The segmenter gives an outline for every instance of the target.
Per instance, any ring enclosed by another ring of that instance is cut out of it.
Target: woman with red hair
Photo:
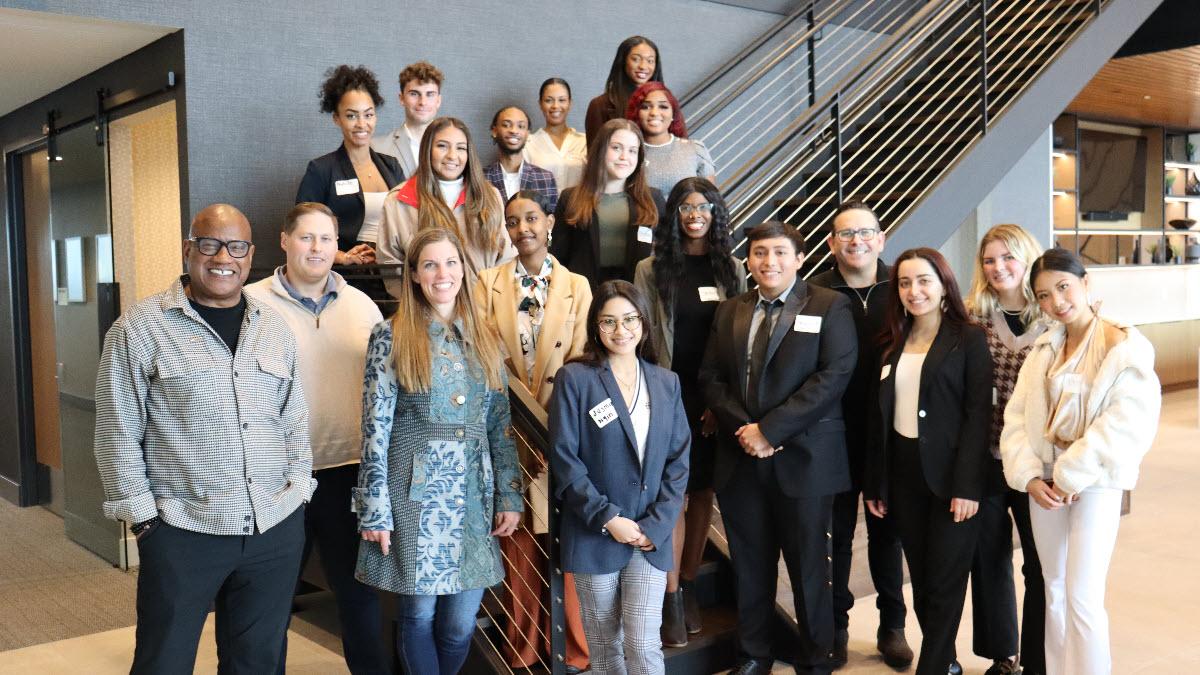
[[[689,140],[682,111],[676,98],[662,82],[651,81],[639,86],[630,97],[626,110],[626,118],[636,123],[643,133],[645,153],[645,173],[647,184],[666,195],[681,179],[700,176],[716,183],[716,167],[706,147],[699,140]]]

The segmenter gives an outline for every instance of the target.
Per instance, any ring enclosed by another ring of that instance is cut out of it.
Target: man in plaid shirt
[[[530,119],[521,107],[506,106],[495,113],[491,128],[492,139],[498,149],[498,159],[484,169],[485,177],[500,193],[504,204],[520,190],[531,190],[547,196],[553,209],[557,202],[558,192],[554,175],[549,171],[525,161],[522,154],[529,135]]]
[[[304,540],[303,509],[314,489],[307,409],[297,371],[296,341],[279,314],[241,292],[252,262],[251,227],[244,215],[232,206],[217,203],[198,213],[182,248],[189,274],[162,292],[135,305],[115,322],[105,338],[96,389],[97,414],[95,453],[105,491],[104,514],[129,523],[136,537],[141,564],[137,595],[138,628],[132,673],[173,673],[193,671],[199,636],[214,599],[220,672],[273,672],[276,668]]]

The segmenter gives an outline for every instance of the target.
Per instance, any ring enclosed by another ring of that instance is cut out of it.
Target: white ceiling
[[[174,31],[172,28],[30,11],[0,8],[0,117],[61,87]]]

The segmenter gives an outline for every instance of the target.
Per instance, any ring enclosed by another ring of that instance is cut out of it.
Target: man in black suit
[[[771,627],[774,616],[778,558],[782,550],[792,587],[800,638],[795,650],[796,673],[830,673],[834,631],[831,590],[830,535],[834,495],[851,488],[841,398],[856,365],[857,338],[848,300],[837,292],[807,284],[796,276],[805,256],[804,240],[793,227],[770,221],[749,231],[747,265],[758,289],[723,302],[717,310],[700,375],[710,409],[715,413],[719,429],[714,478],[736,578],[741,661],[731,673],[745,675],[770,672],[772,662]]]

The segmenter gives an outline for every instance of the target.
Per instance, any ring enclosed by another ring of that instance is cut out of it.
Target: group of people
[[[518,105],[497,110],[490,129],[499,159],[482,168],[465,123],[440,116],[442,73],[424,61],[406,67],[398,77],[406,122],[389,134],[374,134],[379,82],[365,67],[337,66],[321,87],[321,108],[343,132],[339,149],[310,163],[279,237],[287,261],[266,278],[246,286],[254,252],[249,221],[233,206],[218,203],[198,212],[182,248],[188,274],[120,316],[106,336],[97,385],[96,455],[110,517],[129,522],[140,552],[134,673],[191,672],[202,625],[213,602],[221,672],[283,672],[291,597],[308,549],[315,547],[336,600],[346,663],[352,673],[390,673],[377,589],[397,594],[396,654],[411,675],[457,673],[465,664],[485,589],[500,588],[507,612],[503,655],[515,669],[545,662],[551,628],[543,606],[548,497],[561,504],[559,531],[569,671],[665,673],[663,649],[704,630],[694,585],[718,502],[736,582],[740,675],[770,672],[775,655],[788,653],[798,673],[828,673],[847,661],[850,551],[862,497],[867,510],[868,556],[880,613],[878,648],[889,666],[908,667],[901,555],[907,560],[922,637],[917,673],[959,672],[954,642],[971,578],[977,653],[994,661],[992,673],[1102,673],[1110,670],[1103,596],[1122,501],[1155,434],[1160,397],[1151,347],[1135,328],[1101,318],[1087,294],[1088,274],[1073,253],[1045,251],[1018,225],[998,225],[983,238],[965,304],[946,259],[929,247],[903,251],[889,268],[881,260],[886,234],[867,203],[846,202],[828,225],[834,268],[809,280],[799,278],[807,244],[794,228],[772,220],[747,230],[746,260],[735,257],[729,212],[704,145],[687,139],[682,112],[663,82],[657,46],[637,36],[619,46],[604,93],[588,104],[586,136],[566,126],[571,87],[552,77],[538,91],[545,126],[530,135],[531,119]],[[525,388],[548,412],[550,442],[544,456],[513,441],[508,389]],[[778,559],[782,552],[795,598],[796,643],[773,644]],[[1026,595],[1018,632],[1011,533],[1014,520],[1022,541]]]

